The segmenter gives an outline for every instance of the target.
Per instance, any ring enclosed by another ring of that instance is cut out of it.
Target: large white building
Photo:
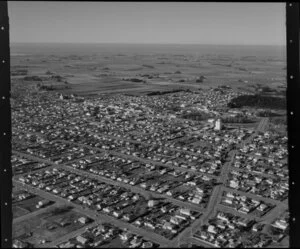
[[[215,128],[213,129],[217,130],[221,130],[222,128],[222,124],[221,119],[217,119],[215,123]]]

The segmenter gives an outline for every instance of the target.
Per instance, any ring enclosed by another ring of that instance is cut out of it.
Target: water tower
[[[217,130],[221,130],[222,128],[222,123],[220,118],[215,121],[215,125],[214,129]]]

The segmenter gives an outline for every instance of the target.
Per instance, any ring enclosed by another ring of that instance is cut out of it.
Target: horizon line
[[[286,47],[286,44],[228,44],[208,43],[198,43],[194,42],[188,43],[153,43],[133,42],[56,42],[52,41],[48,42],[12,42],[11,40],[10,44],[76,44],[81,45],[79,44],[94,45],[101,45],[99,44],[108,45],[120,45],[124,44],[129,45],[196,45],[215,46],[277,46]]]

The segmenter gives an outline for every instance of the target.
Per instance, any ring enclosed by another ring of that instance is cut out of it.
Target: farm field
[[[279,91],[285,87],[285,61],[281,59],[284,52],[284,47],[257,47],[253,46],[247,47],[196,45],[142,45],[124,44],[118,45],[96,44],[91,45],[85,44],[81,46],[72,44],[57,44],[53,45],[41,44],[30,45],[14,44],[12,48],[12,73],[21,70],[26,70],[26,75],[42,77],[58,76],[62,79],[43,80],[41,84],[55,86],[57,90],[66,94],[71,93],[81,95],[105,94],[114,93],[142,94],[154,91],[162,91],[186,88],[195,90],[201,88],[206,89],[220,85],[228,85],[235,89],[243,88],[252,91],[254,86],[259,84],[273,88]],[[22,81],[25,75],[18,75],[14,74],[13,80]],[[33,81],[25,81],[29,84]]]

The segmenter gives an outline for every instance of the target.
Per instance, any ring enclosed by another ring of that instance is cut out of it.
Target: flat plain
[[[110,45],[104,44],[83,45],[67,44],[55,44],[50,46],[46,44],[17,44],[12,46],[12,72],[20,70],[27,70],[28,74],[43,77],[51,75],[58,75],[62,77],[62,82],[51,81],[43,83],[54,85],[64,93],[75,93],[81,95],[122,92],[132,94],[140,94],[152,92],[185,88],[194,89],[215,87],[219,85],[228,85],[234,88],[241,88],[251,90],[258,84],[278,89],[286,87],[285,80],[286,63],[284,59],[284,47],[228,46],[188,45],[156,45],[114,44]],[[21,80],[23,76],[12,76]]]

